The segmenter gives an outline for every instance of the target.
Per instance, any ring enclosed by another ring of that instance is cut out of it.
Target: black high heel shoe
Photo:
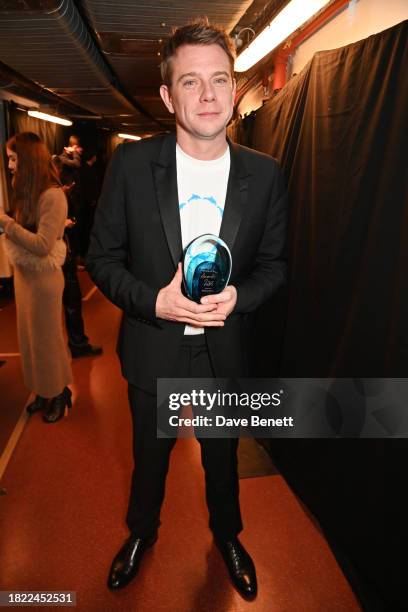
[[[26,410],[29,414],[32,414],[38,411],[46,409],[49,401],[49,399],[41,397],[42,396],[37,395],[34,401],[27,405]]]
[[[71,398],[72,394],[71,390],[66,386],[63,391],[58,396],[54,397],[51,401],[48,409],[43,415],[43,421],[47,423],[55,423],[65,415],[68,408],[72,408],[72,403]]]

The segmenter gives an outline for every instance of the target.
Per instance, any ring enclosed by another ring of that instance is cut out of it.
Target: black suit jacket
[[[87,268],[94,282],[108,298],[124,312],[118,342],[118,348],[123,374],[129,382],[151,393],[156,393],[156,377],[171,377],[184,331],[184,324],[155,318],[155,305],[159,290],[170,282],[182,257],[182,246],[176,170],[176,135],[170,134],[119,146],[115,152],[108,169],[95,217],[87,259]],[[222,328],[205,328],[211,360],[217,377],[248,376],[248,337],[251,333],[250,315],[285,282],[286,197],[279,166],[273,158],[230,142],[231,162],[225,207],[219,236],[230,246],[233,264],[230,283],[237,288],[237,304]]]

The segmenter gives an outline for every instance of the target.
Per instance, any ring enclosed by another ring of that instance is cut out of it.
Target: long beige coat
[[[63,235],[67,211],[67,201],[62,189],[54,187],[44,191],[39,200],[37,223],[37,232],[33,233],[25,229],[6,214],[0,215],[0,223],[4,228],[7,240],[13,241],[13,249],[20,247],[27,261],[23,264],[23,259],[13,263],[18,335],[25,383],[28,389],[45,398],[55,397],[73,380],[66,344],[63,337],[62,316],[62,297],[64,286],[64,279],[60,264],[44,270],[44,262],[55,249]]]

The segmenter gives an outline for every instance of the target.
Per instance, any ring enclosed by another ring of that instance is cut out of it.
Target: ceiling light
[[[136,140],[140,140],[142,138],[139,136],[134,135],[130,134],[120,133],[117,135],[121,138],[126,139]]]
[[[310,19],[314,15],[326,5],[329,3],[328,0],[309,0],[306,2],[303,0],[291,0],[276,16],[272,21],[250,44],[239,56],[235,63],[235,72],[244,72],[250,68],[274,49],[291,34]]]
[[[66,126],[71,126],[73,122],[71,120],[61,117],[54,115],[52,115],[38,111],[32,110],[27,111],[29,116],[33,117],[54,123]]]

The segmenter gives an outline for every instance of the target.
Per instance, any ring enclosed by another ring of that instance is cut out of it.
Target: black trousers
[[[130,530],[142,537],[149,536],[160,524],[160,511],[164,496],[166,479],[171,451],[178,439],[172,438],[157,438],[156,411],[156,396],[147,393],[129,384],[128,392],[133,422],[133,442],[134,464],[127,518],[127,524]],[[237,453],[238,439],[224,439],[200,438],[202,464],[205,471],[206,499],[209,512],[209,526],[216,537],[222,539],[232,539],[242,530],[242,524],[239,503],[239,483],[237,469]],[[214,376],[203,334],[199,336],[186,336],[181,347],[175,377],[211,378]]]
[[[82,313],[82,296],[77,271],[76,262],[73,253],[69,251],[65,262],[62,268],[64,276],[65,282],[63,297],[64,314],[68,338],[68,343],[70,348],[79,348],[88,344],[89,339],[86,335],[84,329],[84,323]]]

